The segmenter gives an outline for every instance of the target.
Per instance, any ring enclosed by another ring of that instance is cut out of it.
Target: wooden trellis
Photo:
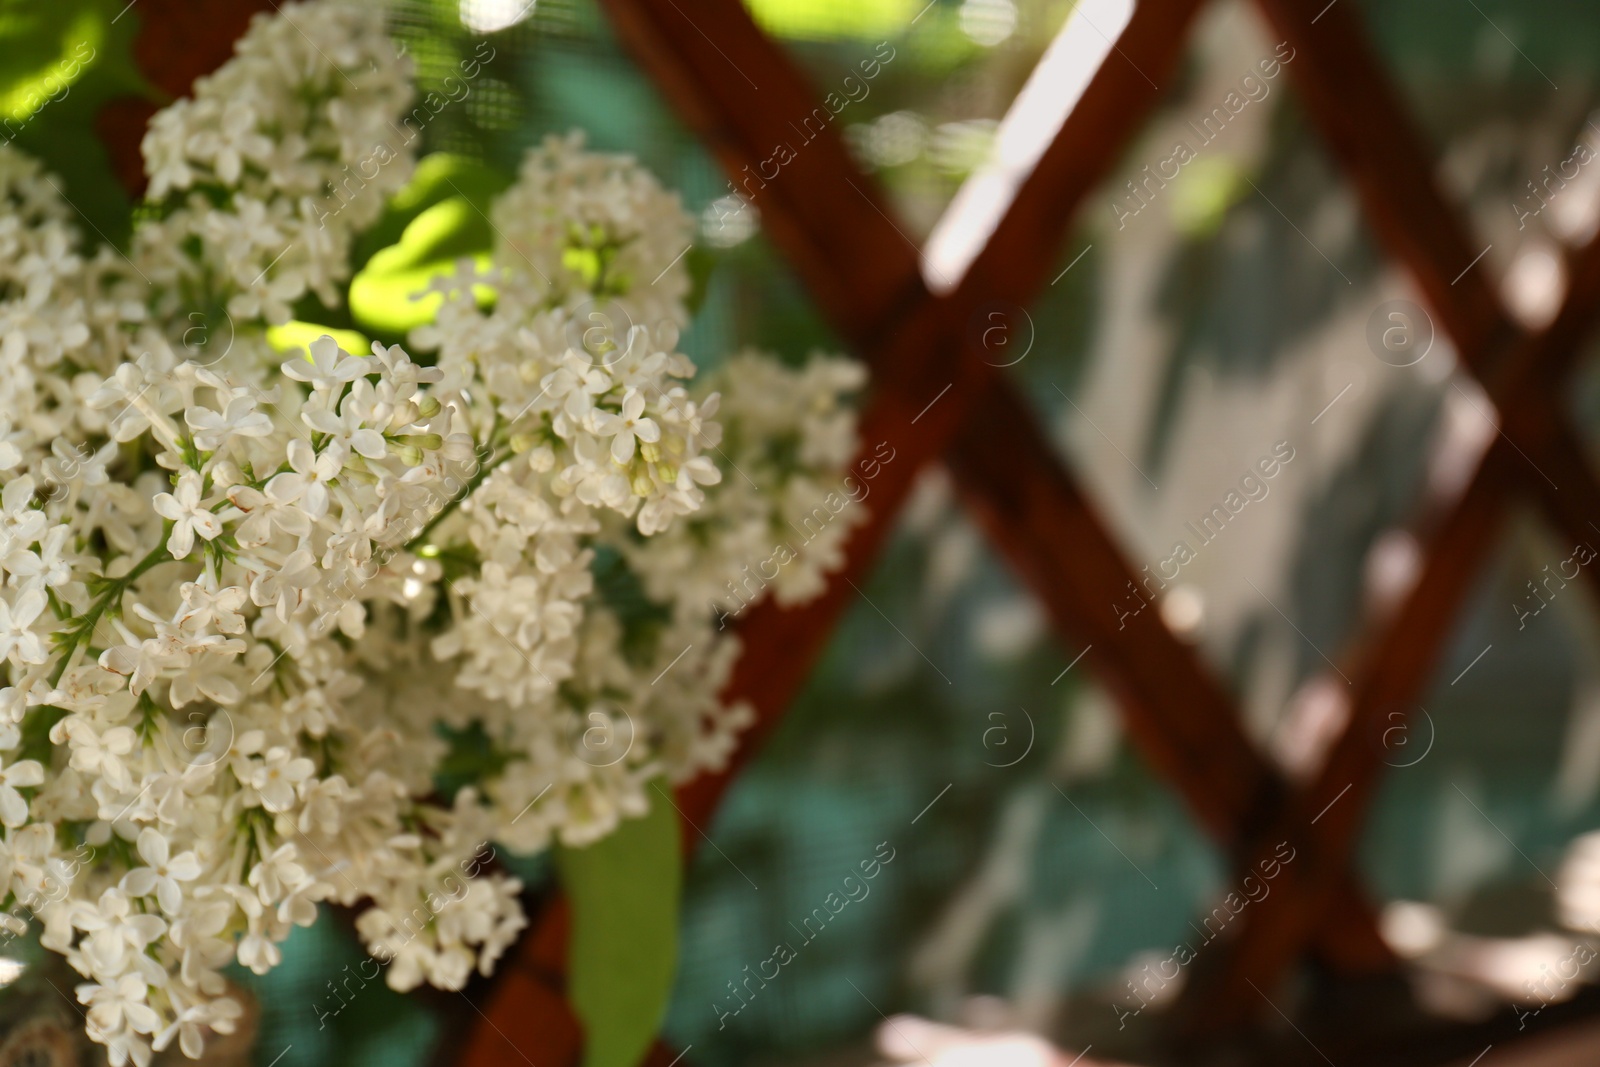
[[[1341,658],[1352,681],[1348,722],[1312,785],[1293,787],[1244,735],[1234,702],[1191,645],[1173,636],[1153,611],[1119,622],[1111,609],[1137,575],[1011,383],[977,348],[969,323],[994,301],[1026,306],[1056,263],[1072,216],[1171,84],[1189,27],[1203,0],[1144,0],[954,291],[936,296],[923,283],[919,256],[874,180],[860,172],[831,124],[763,185],[742,182],[822,100],[781,47],[760,31],[738,0],[600,0],[624,45],[759,208],[763,224],[831,325],[874,370],[861,440],[890,442],[897,454],[876,479],[871,521],[850,536],[847,565],[820,599],[799,609],[753,608],[739,629],[746,646],[728,695],[752,703],[759,716],[727,771],[691,783],[677,795],[691,845],[731,780],[773,731],[871,567],[921,467],[944,462],[972,516],[1045,606],[1072,656],[1088,646],[1087,663],[1118,700],[1129,735],[1157,774],[1173,785],[1241,873],[1287,840],[1297,851],[1266,898],[1239,916],[1237,936],[1220,942],[1185,994],[1184,1018],[1193,1031],[1243,1026],[1262,1014],[1277,980],[1308,952],[1341,974],[1378,973],[1394,966],[1350,861],[1383,761],[1374,737],[1414,704],[1513,497],[1527,496],[1562,533],[1584,541],[1600,521],[1600,485],[1559,398],[1600,301],[1600,238],[1571,258],[1567,298],[1550,326],[1529,335],[1511,320],[1462,221],[1435,184],[1433,160],[1363,32],[1355,0],[1255,0],[1268,22],[1297,52],[1289,74],[1312,121],[1353,183],[1374,233],[1409,270],[1462,363],[1495,404],[1501,424],[1464,493],[1424,504],[1413,526],[1424,553],[1418,578],[1394,607],[1370,610],[1360,636]],[[567,910],[554,898],[510,957],[453,1058],[474,1067],[523,1060],[541,1067],[576,1064],[582,1035],[562,996]],[[177,0],[145,0],[146,37],[180,14]]]
[[[1264,16],[1297,52],[1290,73],[1311,118],[1351,179],[1378,237],[1409,270],[1459,354],[1499,410],[1501,430],[1460,497],[1425,508],[1415,525],[1426,552],[1420,576],[1396,609],[1372,615],[1345,660],[1354,683],[1347,725],[1313,785],[1292,790],[1246,739],[1230,699],[1196,654],[1149,612],[1119,631],[1109,610],[1136,576],[1013,388],[974,345],[968,323],[993,300],[1027,304],[1054,263],[1073,212],[1160,97],[1149,81],[1168,85],[1199,0],[1141,0],[1128,27],[953,293],[935,297],[923,285],[918,256],[874,183],[857,168],[831,127],[753,195],[766,227],[830,322],[874,368],[874,397],[864,417],[863,440],[890,440],[903,458],[885,470],[870,526],[851,537],[848,568],[823,599],[795,612],[764,607],[740,630],[747,645],[731,693],[754,703],[761,717],[730,770],[683,789],[679,804],[695,827],[709,818],[722,791],[779,720],[880,548],[918,467],[942,459],[978,523],[1046,607],[1072,654],[1088,645],[1090,665],[1118,698],[1129,734],[1158,773],[1175,786],[1242,872],[1288,840],[1299,857],[1188,992],[1186,1018],[1195,1030],[1245,1024],[1268,1010],[1263,992],[1309,949],[1339,972],[1376,971],[1393,964],[1350,868],[1351,852],[1383,763],[1374,737],[1418,696],[1513,493],[1529,492],[1558,529],[1583,540],[1600,514],[1600,487],[1555,392],[1574,362],[1600,296],[1600,241],[1575,256],[1567,299],[1552,325],[1529,337],[1511,321],[1459,218],[1437,189],[1431,159],[1362,31],[1355,4],[1258,0]],[[703,0],[688,13],[671,0],[601,0],[624,43],[736,181],[758,165],[820,101],[780,47],[759,31],[737,0]],[[471,1065],[503,1055],[510,1028],[548,1049],[550,1016],[518,1026],[524,983],[505,984],[464,1056]],[[559,975],[559,909],[532,940],[533,985]],[[757,92],[745,81],[745,70],[760,72]]]
[[[851,538],[847,582],[835,580],[825,599],[793,613],[766,608],[742,630],[747,646],[732,692],[755,703],[761,720],[741,750],[741,762],[758,747],[798,688],[885,536],[918,466],[942,458],[978,522],[1047,607],[1071,652],[1090,645],[1089,662],[1119,699],[1131,738],[1244,871],[1287,839],[1301,856],[1263,906],[1245,912],[1240,936],[1219,946],[1218,959],[1191,991],[1188,1017],[1198,1029],[1248,1022],[1267,1008],[1261,993],[1309,948],[1338,971],[1372,971],[1393,963],[1350,870],[1350,853],[1383,762],[1372,737],[1419,694],[1513,492],[1529,491],[1559,529],[1583,539],[1600,512],[1600,487],[1555,396],[1585,336],[1600,289],[1600,244],[1575,257],[1567,301],[1550,327],[1530,337],[1514,326],[1484,269],[1470,269],[1479,251],[1436,186],[1431,159],[1365,38],[1354,4],[1260,0],[1259,8],[1298,55],[1290,73],[1315,125],[1349,175],[1379,238],[1410,269],[1440,324],[1499,410],[1502,428],[1463,495],[1418,517],[1417,532],[1426,549],[1421,575],[1397,608],[1372,618],[1346,657],[1354,681],[1348,724],[1312,787],[1292,791],[1244,737],[1232,702],[1189,646],[1171,635],[1153,612],[1118,631],[1109,610],[1135,575],[1010,385],[973,346],[967,323],[992,299],[1023,305],[1039,289],[1076,207],[1160,97],[1146,79],[1168,85],[1198,0],[1145,0],[955,292],[935,297],[923,286],[917,256],[873,182],[855,167],[839,138],[828,129],[753,196],[773,241],[785,252],[824,314],[874,368],[874,398],[864,418],[864,441],[890,440],[905,459],[886,469],[871,526]],[[780,48],[759,31],[737,0],[705,0],[688,13],[671,0],[602,0],[621,38],[735,180],[762,161],[820,101]],[[680,805],[698,826],[738,767],[685,788]],[[492,1055],[489,1034],[469,1046]],[[745,70],[759,72],[759,91],[745,82]]]

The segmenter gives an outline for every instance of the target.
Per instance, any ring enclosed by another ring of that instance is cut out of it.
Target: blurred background
[[[883,1028],[883,1016],[905,1011],[955,1026],[1045,1033],[1071,1052],[1138,1041],[1127,979],[1170,952],[1225,890],[1226,868],[1178,799],[1123,741],[1112,704],[968,521],[940,470],[925,471],[890,549],[776,737],[730,791],[690,869],[679,980],[665,1038],[699,1065],[919,1062],[942,1044],[934,1031]],[[1268,489],[1189,562],[1159,608],[1235,693],[1251,737],[1293,771],[1314,768],[1333,721],[1325,667],[1351,641],[1362,597],[1403,586],[1419,559],[1402,527],[1427,486],[1464,477],[1494,430],[1481,391],[1459,372],[1442,330],[1419,362],[1401,368],[1374,355],[1367,328],[1380,304],[1422,300],[1366,230],[1357,201],[1311,129],[1287,77],[1260,78],[1259,62],[1286,54],[1252,7],[1224,1],[1203,12],[1176,85],[1082,212],[1010,368],[1137,567],[1156,564],[1264,456],[1293,452]],[[1389,940],[1418,961],[1414,993],[1438,1013],[1466,1020],[1539,999],[1524,987],[1574,950],[1554,886],[1580,884],[1583,834],[1600,825],[1600,640],[1593,603],[1576,584],[1532,618],[1529,583],[1574,550],[1520,511],[1470,599],[1419,714],[1386,743],[1390,770],[1360,846],[1360,870],[1383,906]],[[510,167],[542,135],[580,127],[595,147],[636,153],[704,220],[693,258],[705,292],[684,346],[703,366],[747,343],[797,358],[814,349],[841,350],[724,176],[623,51],[588,0],[444,0],[400,6],[397,22],[426,88],[486,36],[501,54],[467,100],[427,128],[432,144]],[[1363,3],[1363,16],[1441,161],[1441,180],[1489,248],[1482,263],[1529,326],[1549,319],[1564,293],[1560,249],[1587,241],[1600,217],[1600,166],[1586,167],[1553,198],[1528,187],[1584,146],[1598,151],[1600,8],[1568,1]],[[990,160],[997,124],[1073,5],[1030,0],[751,0],[750,10],[827,92],[869,57],[894,56],[839,115],[849,144],[922,244],[966,178]],[[269,980],[262,1051],[293,1045],[281,1064],[418,1062],[430,1055],[430,1015],[371,1000],[317,1032],[306,1025],[329,962],[295,944]],[[808,943],[793,929],[885,841],[894,855],[862,899]],[[1193,129],[1251,71],[1266,88],[1204,145]],[[798,957],[746,1004],[730,988],[785,941]],[[1128,188],[1184,141],[1198,149],[1176,179],[1140,200]],[[1600,428],[1594,366],[1568,398],[1586,430]],[[355,958],[332,923],[294,935]],[[963,1062],[1044,1063],[1020,1044]]]
[[[1087,1063],[1136,1058],[1162,1005],[1140,1009],[1128,981],[1183,940],[1227,888],[1228,868],[1176,796],[1124,741],[1112,702],[962,513],[943,472],[925,470],[887,552],[780,731],[728,793],[688,874],[679,980],[664,1039],[694,1065],[1066,1064],[1092,1043]],[[1315,136],[1286,76],[1260,77],[1262,60],[1293,64],[1251,6],[1221,1],[1204,9],[1175,84],[1077,219],[1049,286],[1014,339],[1009,369],[1135,566],[1156,565],[1265,456],[1283,461],[1267,488],[1186,564],[1158,608],[1169,628],[1194,641],[1243,709],[1245,732],[1293,776],[1313,771],[1340,719],[1326,670],[1351,643],[1363,600],[1404,588],[1420,559],[1403,527],[1421,497],[1464,479],[1495,430],[1489,404],[1420,307],[1423,300],[1366,229],[1357,200]],[[1413,962],[1409,992],[1438,1017],[1466,1021],[1577,997],[1584,982],[1535,985],[1580,945],[1600,945],[1600,846],[1583,836],[1600,826],[1600,645],[1594,603],[1577,583],[1534,601],[1531,586],[1576,549],[1520,510],[1476,584],[1419,710],[1383,742],[1389,768],[1358,853],[1391,946]],[[703,221],[691,258],[702,295],[683,346],[703,367],[749,343],[797,360],[813,349],[843,351],[722,173],[620,47],[591,0],[405,0],[394,18],[426,92],[487,37],[497,54],[466,99],[426,128],[427,148],[474,155],[508,170],[542,136],[582,128],[593,147],[636,153]],[[1440,180],[1488,248],[1480,264],[1530,328],[1549,320],[1565,292],[1561,250],[1587,242],[1600,220],[1600,165],[1576,163],[1600,149],[1600,7],[1568,0],[1337,0],[1357,6],[1440,161]],[[752,0],[748,7],[826,93],[875,56],[882,66],[838,117],[853,153],[882,185],[920,245],[968,177],[991,160],[997,124],[1074,5],[1051,0]],[[404,1000],[378,988],[318,1026],[325,981],[359,952],[338,922],[295,931],[282,967],[260,980],[260,1063],[414,1065],[438,1058],[451,996]],[[797,926],[863,861],[888,855],[869,891],[810,941]],[[1433,341],[1414,362],[1379,357],[1370,332],[1397,306]],[[1600,367],[1589,366],[1565,397],[1585,434],[1600,432]],[[1194,129],[1251,72],[1264,87],[1208,141]],[[753,998],[731,989],[782,941],[797,955]],[[1173,181],[1130,191],[1181,140],[1198,149]],[[1554,194],[1529,186],[1563,164],[1579,173]],[[993,1034],[1041,1034],[1066,1054]],[[992,1035],[981,1048],[936,1024]]]

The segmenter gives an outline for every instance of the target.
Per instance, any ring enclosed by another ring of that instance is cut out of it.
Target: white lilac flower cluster
[[[690,386],[696,367],[674,348],[689,285],[681,254],[691,227],[677,202],[629,159],[588,154],[576,139],[546,143],[493,212],[505,239],[488,278],[447,278],[438,321],[399,345],[352,355],[326,335],[302,351],[274,355],[264,336],[305,292],[336,302],[352,236],[377,214],[340,195],[339,177],[409,100],[406,73],[377,12],[307,2],[255,20],[233,60],[153,121],[145,146],[152,196],[126,259],[107,248],[86,257],[55,182],[7,146],[0,149],[0,923],[10,937],[31,927],[81,975],[87,1030],[119,1067],[176,1044],[191,1058],[239,1015],[220,971],[235,961],[260,973],[280,962],[280,943],[325,900],[358,909],[355,927],[395,988],[462,986],[475,968],[487,972],[524,925],[517,881],[483,858],[491,841],[520,852],[592,842],[650,806],[654,783],[683,781],[724,761],[749,711],[720,701],[738,646],[714,623],[709,596],[846,465],[854,449],[854,418],[842,397],[861,384],[859,368],[831,359],[795,371],[749,353],[729,362],[712,389]],[[838,552],[835,540],[774,583],[786,601],[814,593]],[[366,190],[377,206],[411,167],[397,158]],[[592,305],[633,324],[623,332],[588,329]],[[471,297],[479,280],[496,290],[488,312]]]
[[[622,318],[602,320],[611,333],[623,334],[628,323],[687,325],[684,301],[691,289],[688,271],[667,269],[677,265],[693,239],[693,222],[681,209],[679,201],[628,156],[584,151],[581,132],[562,139],[552,138],[526,157],[517,183],[498,202],[493,217],[502,242],[502,258],[536,277],[543,286],[542,295],[577,313],[591,329],[597,321],[584,314],[600,302],[624,297]]]
[[[177,101],[154,116],[142,144],[154,216],[138,228],[133,256],[142,277],[163,295],[155,310],[168,316],[257,319],[276,325],[291,319],[291,304],[310,291],[328,308],[339,305],[352,237],[379,217],[387,201],[411,176],[412,157],[390,148],[396,121],[413,99],[409,66],[378,27],[382,14],[372,6],[317,4],[286,8],[277,17],[257,19],[238,44],[236,56],[217,71],[196,81],[192,98]]]

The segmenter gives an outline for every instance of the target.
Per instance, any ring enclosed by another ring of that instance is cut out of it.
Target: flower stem
[[[453,497],[411,538],[403,546],[404,551],[413,551],[420,545],[426,542],[428,537],[441,522],[455,512],[483,483],[491,472],[514,454],[508,445],[501,445],[502,450],[497,456],[492,449],[489,458],[485,459],[463,486],[461,491]]]
[[[74,620],[72,628],[66,631],[60,642],[62,653],[61,658],[50,678],[52,687],[58,685],[74,655],[90,640],[102,617],[113,604],[119,604],[122,596],[136,579],[157,565],[172,558],[166,548],[168,530],[164,529],[159,543],[125,575],[109,581],[84,615]]]

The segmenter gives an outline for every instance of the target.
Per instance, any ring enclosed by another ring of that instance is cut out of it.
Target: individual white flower
[[[544,393],[554,400],[561,401],[564,413],[575,422],[583,420],[593,408],[594,397],[609,391],[613,384],[611,378],[599,367],[569,351],[564,357],[559,369],[545,376],[541,383]]]
[[[16,551],[4,557],[0,564],[8,572],[24,580],[20,584],[27,588],[41,586],[52,589],[64,587],[72,581],[74,559],[69,553],[69,541],[73,532],[69,526],[51,526],[39,541],[37,551]]]
[[[49,521],[44,512],[33,507],[35,483],[31,476],[24,475],[7,482],[0,494],[0,544],[7,553],[17,546],[25,546],[36,541]]]
[[[7,766],[0,766],[0,823],[13,828],[20,826],[28,819],[28,803],[18,791],[18,787],[29,787],[41,785],[44,780],[44,769],[37,760],[23,760]]]
[[[137,852],[147,865],[134,868],[122,877],[120,886],[125,893],[135,897],[149,896],[153,891],[163,911],[170,915],[177,914],[182,901],[182,890],[179,883],[193,881],[201,876],[202,870],[198,857],[193,851],[186,851],[175,856],[169,856],[170,846],[166,837],[152,827],[140,831],[136,844]]]
[[[383,435],[367,422],[372,413],[368,403],[370,390],[364,380],[358,382],[340,403],[338,414],[319,408],[309,408],[301,413],[303,421],[318,433],[328,435],[331,441],[330,450],[336,447],[341,455],[352,451],[369,459],[382,459],[387,450]]]
[[[343,351],[333,337],[325,334],[310,343],[308,357],[288,359],[281,364],[281,370],[287,377],[311,384],[316,389],[327,389],[350,382],[367,374],[374,360],[364,357],[357,357]]]
[[[312,516],[297,502],[304,484],[298,480],[275,484],[283,475],[275,475],[262,491],[246,485],[236,485],[228,488],[228,499],[245,517],[236,529],[235,536],[241,546],[257,547],[270,541],[275,530],[284,532],[298,539],[307,537],[311,530]]]
[[[209,542],[223,533],[223,526],[216,514],[202,504],[201,489],[201,474],[192,470],[186,470],[180,475],[174,493],[158,493],[151,502],[152,509],[160,516],[173,522],[173,527],[167,541],[167,550],[175,558],[186,558],[192,550],[196,533]]]
[[[262,761],[251,763],[251,770],[245,780],[260,796],[263,807],[272,812],[286,811],[294,805],[296,786],[310,778],[316,768],[311,760],[304,757],[294,757],[288,748],[278,746],[267,750]]]
[[[258,889],[263,904],[270,904],[281,899],[289,892],[307,879],[306,869],[297,862],[298,848],[292,843],[285,843],[267,856],[263,857],[249,873],[247,882]]]
[[[345,449],[340,442],[332,442],[318,454],[304,439],[296,438],[287,445],[287,459],[292,471],[275,475],[267,484],[266,491],[272,502],[286,504],[296,501],[311,518],[319,518],[327,513],[329,500],[328,483],[338,477],[343,468]]]
[[[170,675],[171,682],[168,699],[174,708],[180,708],[203,699],[225,706],[236,705],[241,698],[240,690],[229,675],[227,669],[233,656],[244,649],[244,641],[224,641],[219,634],[204,638],[205,644],[189,650],[183,661]]]
[[[157,635],[134,644],[113,645],[101,654],[98,664],[109,671],[129,678],[129,692],[137,696],[144,693],[165,670],[186,660],[185,638],[169,627]]]
[[[230,885],[223,888],[246,916],[246,928],[237,945],[237,957],[240,964],[259,974],[265,974],[282,961],[281,950],[269,934],[272,915],[262,904],[257,893],[243,886]]]
[[[333,891],[330,884],[306,877],[288,890],[278,904],[275,915],[280,922],[309,928],[318,918],[317,902],[331,896]]]
[[[633,457],[637,441],[649,443],[658,442],[661,438],[660,428],[654,420],[644,416],[645,398],[639,391],[630,388],[622,400],[620,415],[596,410],[591,419],[594,432],[599,436],[611,438],[611,458],[620,465],[626,465]]]
[[[268,416],[255,410],[257,401],[249,395],[233,397],[221,413],[202,407],[190,407],[185,412],[185,421],[193,432],[196,446],[203,450],[211,451],[220,448],[231,436],[264,437],[272,433],[272,424]]]
[[[247,590],[239,586],[230,586],[217,590],[210,590],[196,582],[188,582],[180,586],[179,592],[183,602],[183,608],[175,620],[179,626],[196,634],[212,629],[224,634],[241,634],[245,629],[245,620],[240,611],[248,600]]]
[[[211,994],[218,994],[227,987],[216,970],[233,960],[233,947],[220,937],[233,917],[234,906],[231,897],[212,886],[202,886],[186,899],[178,916],[171,923],[168,935],[170,943],[183,951],[182,960],[178,974],[182,982],[189,987]]]
[[[159,1017],[146,1001],[148,983],[136,974],[128,972],[109,985],[81,984],[76,988],[78,1001],[89,1007],[88,1020],[94,1027],[107,1034],[114,1034],[121,1030],[125,1021],[129,1028],[139,1033],[152,1033],[159,1024]]]
[[[318,583],[321,573],[309,549],[299,548],[290,554],[277,569],[260,573],[251,580],[250,593],[252,602],[260,607],[273,610],[281,622],[287,623],[290,617],[306,599],[308,591]]]
[[[101,776],[124,789],[132,782],[122,759],[133,751],[137,743],[137,736],[131,728],[120,726],[109,728],[103,733],[98,732],[90,722],[80,716],[71,716],[59,723],[51,732],[51,740],[57,744],[67,743],[71,748],[70,765],[81,773]]]
[[[258,116],[249,98],[237,98],[223,103],[221,116],[214,131],[204,131],[191,138],[186,148],[198,157],[211,159],[218,178],[231,185],[239,180],[244,160],[264,162],[273,150],[272,140],[258,132]]]
[[[174,1036],[178,1037],[180,1050],[190,1059],[201,1059],[204,1049],[204,1031],[208,1029],[223,1034],[231,1034],[236,1028],[236,1021],[243,1013],[242,1005],[227,996],[206,1003],[189,1006],[178,1012],[173,1022],[156,1036],[152,1046],[158,1053],[168,1048]]]
[[[143,952],[144,948],[167,931],[167,923],[159,916],[133,911],[127,894],[114,886],[103,891],[95,908],[82,911],[74,920],[74,925],[90,934],[82,948],[92,961],[97,973],[117,974],[122,972],[129,952]]]
[[[48,603],[44,590],[34,587],[24,591],[10,604],[0,597],[0,659],[14,654],[22,663],[41,664],[48,660],[49,654],[41,634],[32,627]]]

